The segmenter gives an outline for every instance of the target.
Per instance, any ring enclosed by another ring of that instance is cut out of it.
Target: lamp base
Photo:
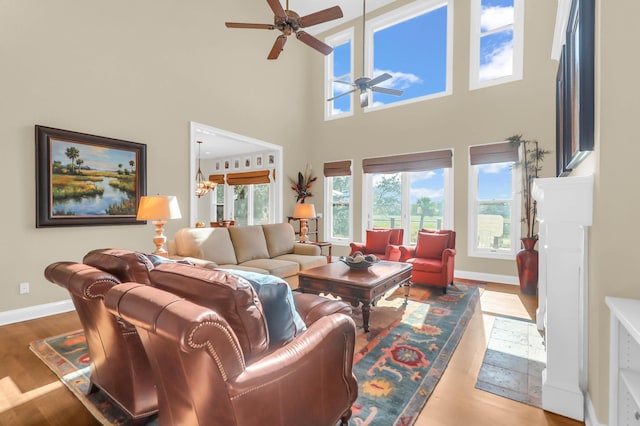
[[[166,242],[166,236],[163,234],[164,230],[164,225],[168,222],[164,221],[152,221],[152,224],[156,227],[155,231],[156,235],[154,236],[153,241],[157,249],[152,253],[159,256],[168,257],[168,251],[163,247]]]
[[[308,243],[309,239],[307,235],[308,232],[307,219],[300,218],[300,237],[299,242],[302,243]]]

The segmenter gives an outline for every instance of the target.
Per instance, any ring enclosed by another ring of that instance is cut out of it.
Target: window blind
[[[471,146],[469,150],[470,162],[471,165],[476,165],[505,162],[515,162],[519,160],[518,151],[518,145],[507,142],[499,143],[492,144]]]
[[[324,177],[341,176],[351,176],[351,168],[352,160],[345,160],[343,161],[328,162],[324,163]]]
[[[363,159],[363,169],[364,173],[395,173],[409,171],[426,171],[452,167],[452,149],[433,151],[382,157]]]
[[[227,184],[232,185],[239,185],[262,184],[269,183],[270,181],[269,176],[272,170],[260,170],[258,171],[254,171],[239,173],[230,173],[226,175]]]
[[[213,183],[220,184],[224,184],[225,182],[225,175],[223,174],[218,174],[214,175],[209,175],[209,176],[208,180]]]

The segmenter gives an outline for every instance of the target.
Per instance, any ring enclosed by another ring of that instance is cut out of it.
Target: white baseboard
[[[606,426],[606,424],[599,423],[597,416],[595,412],[595,408],[588,392],[587,391],[585,401],[585,426]]]
[[[465,279],[475,280],[489,282],[513,285],[519,285],[519,281],[517,276],[513,276],[493,274],[476,272],[456,270],[454,272],[454,277]]]
[[[8,311],[0,312],[0,326],[34,319],[56,314],[73,311],[75,308],[70,298],[62,301],[50,303],[23,308]]]

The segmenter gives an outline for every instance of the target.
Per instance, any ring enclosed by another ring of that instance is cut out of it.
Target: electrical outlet
[[[323,213],[319,212],[318,212],[316,216],[321,219],[323,218]]]
[[[19,293],[22,294],[28,294],[29,292],[29,282],[23,282],[19,284]]]

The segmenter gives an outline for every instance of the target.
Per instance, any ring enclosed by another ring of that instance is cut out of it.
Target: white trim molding
[[[70,299],[23,308],[0,312],[0,326],[6,325],[53,315],[72,311],[75,309],[71,299]]]
[[[456,270],[454,272],[454,277],[464,279],[474,280],[488,282],[504,284],[515,285],[519,285],[519,280],[517,276],[513,276],[494,274],[477,272]]]

